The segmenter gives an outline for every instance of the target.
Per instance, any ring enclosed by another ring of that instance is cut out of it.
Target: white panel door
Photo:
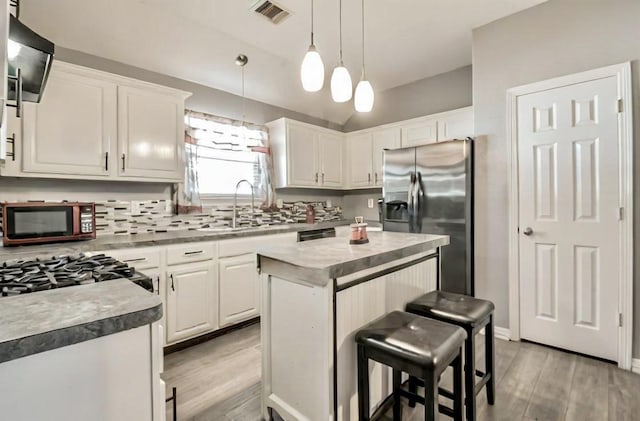
[[[119,139],[118,173],[122,176],[181,180],[183,176],[182,160],[184,144],[184,101],[181,97],[156,91],[149,87],[140,88],[128,86],[119,86],[118,91],[118,117]]]
[[[289,124],[287,127],[288,171],[289,185],[293,187],[298,186],[317,186],[319,182],[318,150],[317,133],[308,127]]]
[[[320,133],[317,138],[318,140],[320,175],[319,181],[321,186],[325,187],[342,188],[344,183],[343,168],[343,151],[344,145],[342,136],[328,133]]]
[[[256,253],[227,258],[219,259],[219,318],[221,327],[252,318],[259,315],[259,276],[257,270]]]
[[[384,149],[396,149],[401,147],[401,132],[399,128],[392,128],[390,129],[380,130],[372,133],[372,152],[373,184],[376,186],[382,186],[383,180],[383,153]]]
[[[38,104],[25,104],[23,118],[23,171],[39,173],[102,176],[106,177],[115,173],[112,162],[110,145],[115,143],[117,127],[117,88],[115,84],[84,72],[65,68],[64,70],[54,66],[50,74],[42,101]]]
[[[365,187],[370,187],[372,184],[372,163],[371,159],[372,153],[372,138],[370,133],[364,133],[347,137],[348,159],[349,166],[348,171],[350,179],[349,188]]]
[[[611,360],[617,360],[618,337],[619,227],[619,158],[616,78],[611,77],[518,97],[518,131],[520,208],[520,291],[521,337],[527,339]]]
[[[418,146],[437,142],[438,138],[437,133],[437,120],[431,119],[417,123],[412,123],[401,128],[402,134],[401,143],[403,148],[406,147]]]
[[[167,325],[167,342],[170,343],[199,335],[215,329],[216,325],[216,292],[217,276],[216,265],[211,262],[202,262],[176,266],[168,271],[166,279],[167,285],[166,317]]]

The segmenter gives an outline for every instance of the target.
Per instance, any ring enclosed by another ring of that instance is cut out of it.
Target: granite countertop
[[[445,235],[413,234],[380,231],[382,232],[368,232],[369,243],[358,245],[350,245],[348,237],[342,236],[292,244],[287,244],[264,248],[258,251],[259,264],[263,272],[271,274],[295,272],[298,278],[315,285],[325,286],[330,280],[422,253],[449,244],[449,237]]]
[[[162,317],[162,303],[160,297],[125,279],[117,279],[86,285],[82,285],[27,294],[0,298],[0,363],[78,343],[153,323]]]
[[[41,256],[72,254],[81,252],[98,251],[176,244],[206,241],[218,241],[228,239],[267,235],[343,226],[350,224],[351,220],[324,222],[313,224],[291,224],[275,225],[263,228],[259,227],[221,230],[195,230],[125,235],[112,235],[99,237],[93,240],[42,245],[34,245],[14,247],[0,247],[0,261]],[[376,221],[369,225],[379,225]]]

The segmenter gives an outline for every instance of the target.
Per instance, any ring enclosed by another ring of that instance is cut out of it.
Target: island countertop
[[[449,244],[449,237],[445,235],[417,234],[390,232],[372,232],[368,234],[369,244],[350,245],[347,236],[341,236],[310,241],[266,247],[258,251],[259,266],[264,273],[272,274],[296,272],[298,278],[315,285],[325,286],[330,280],[432,250]]]
[[[152,323],[162,318],[162,304],[160,297],[147,291],[126,279],[116,279],[87,285],[83,285],[0,298],[0,363],[74,344]]]

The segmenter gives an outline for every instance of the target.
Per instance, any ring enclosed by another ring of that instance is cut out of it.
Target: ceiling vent
[[[291,14],[280,6],[271,1],[267,0],[259,0],[253,4],[251,9],[255,12],[263,16],[267,19],[274,24],[279,24],[283,20]]]

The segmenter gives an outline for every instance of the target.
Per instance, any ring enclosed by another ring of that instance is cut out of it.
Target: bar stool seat
[[[393,368],[393,381],[394,421],[399,421],[401,417],[400,395],[405,396],[412,401],[417,401],[425,405],[425,420],[434,420],[438,410],[438,379],[450,364],[454,367],[454,409],[444,408],[444,413],[451,415],[457,420],[462,420],[463,397],[462,384],[462,347],[466,338],[465,330],[453,325],[399,311],[394,311],[372,322],[358,331],[355,336],[358,349],[358,396],[360,421],[370,420],[369,407],[368,360],[373,360]],[[425,398],[400,389],[402,371],[421,381],[425,388]]]
[[[476,396],[486,384],[487,403],[493,406],[495,397],[495,384],[494,365],[495,355],[493,318],[494,304],[489,301],[465,295],[440,291],[433,291],[419,297],[405,306],[406,311],[421,316],[455,325],[464,329],[467,335],[465,342],[465,396],[467,420],[472,421],[476,419]],[[475,369],[475,335],[479,333],[482,328],[485,328],[485,351],[486,373]],[[452,394],[444,389],[439,392],[448,397]],[[476,384],[476,376],[480,376],[480,381]]]

